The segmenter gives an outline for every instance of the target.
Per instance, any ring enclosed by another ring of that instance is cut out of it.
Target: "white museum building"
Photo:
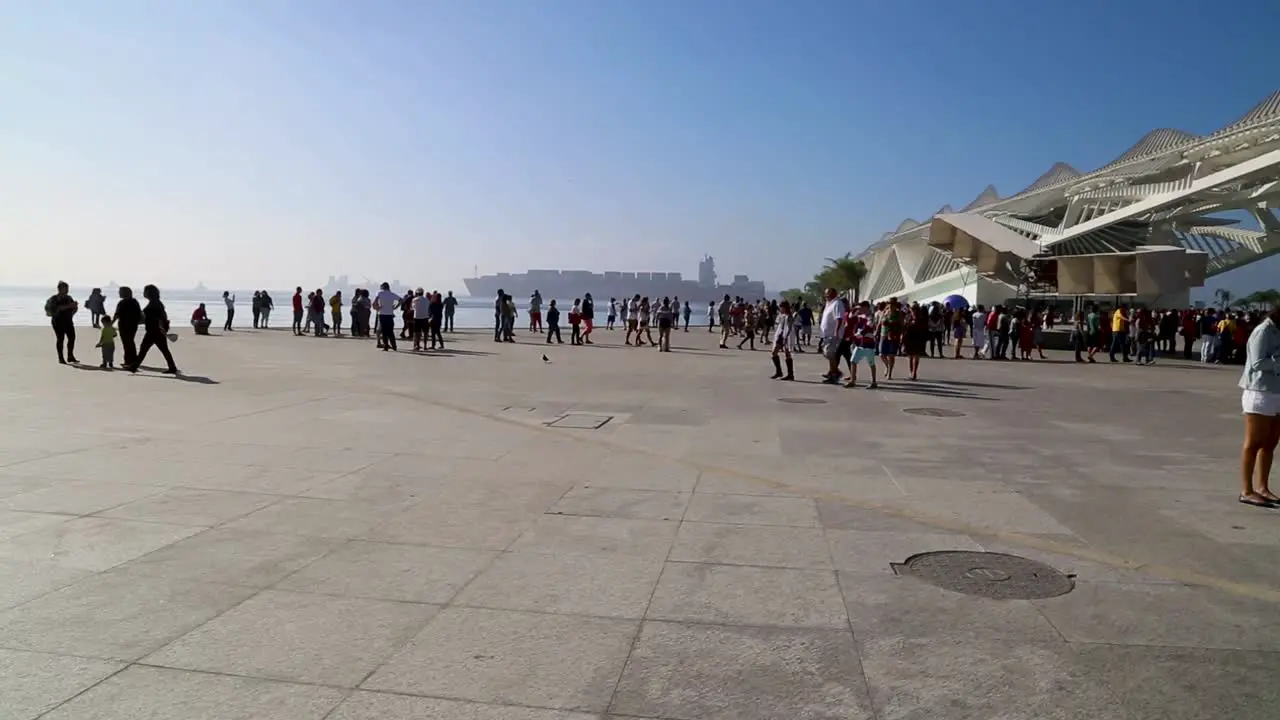
[[[942,301],[957,294],[971,304],[995,304],[1030,295],[1063,298],[1121,299],[1156,306],[1187,306],[1190,289],[1202,286],[1205,279],[1280,252],[1280,94],[1279,90],[1238,119],[1206,137],[1170,129],[1154,129],[1108,165],[1084,174],[1066,163],[1057,163],[1022,191],[1002,199],[991,185],[960,211],[945,206],[923,222],[907,219],[857,256],[869,267],[859,294],[875,303],[893,296],[919,302]]]

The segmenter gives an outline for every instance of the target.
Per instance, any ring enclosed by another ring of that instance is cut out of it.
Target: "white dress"
[[[971,317],[972,321],[972,343],[975,348],[982,349],[985,345],[987,313],[975,311]]]

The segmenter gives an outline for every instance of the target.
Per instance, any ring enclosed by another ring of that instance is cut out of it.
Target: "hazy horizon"
[[[1237,23],[1230,53],[1169,52],[1187,32],[1185,16],[1154,0],[1028,4],[1005,0],[975,4],[744,0],[518,1],[193,0],[183,3],[14,0],[0,8],[0,236],[5,252],[0,284],[44,287],[62,278],[77,287],[141,277],[164,287],[293,287],[339,273],[461,290],[464,276],[540,268],[679,272],[692,279],[702,254],[715,255],[721,279],[744,273],[776,290],[803,284],[827,257],[859,251],[907,218],[923,219],[945,204],[960,208],[990,183],[1006,194],[1025,186],[1059,160],[1085,171],[1106,164],[1156,126],[1209,133],[1247,111],[1276,87],[1268,23]],[[1280,277],[1280,260],[1274,258],[1210,281],[1246,291]],[[1229,2],[1233,17],[1263,17],[1270,4]],[[1140,73],[1116,72],[1116,63],[1155,57]]]

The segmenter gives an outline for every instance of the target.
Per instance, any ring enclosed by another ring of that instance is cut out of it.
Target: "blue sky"
[[[7,0],[0,7],[0,283],[156,281],[163,285],[308,286],[335,272],[455,289],[477,264],[482,273],[544,267],[694,272],[701,253],[715,254],[721,273],[746,273],[777,286],[800,283],[828,256],[863,247],[906,217],[923,218],[947,202],[960,207],[991,182],[1005,194],[1018,190],[1060,159],[1086,171],[1112,160],[1153,126],[1206,133],[1230,122],[1279,86],[1272,40],[1280,8],[1267,2],[1117,2],[702,0],[255,1]],[[1201,23],[1214,23],[1226,43],[1207,47]]]

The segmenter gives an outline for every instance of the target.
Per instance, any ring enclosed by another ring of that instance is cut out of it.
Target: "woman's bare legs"
[[[1277,440],[1280,436],[1280,421],[1276,417],[1253,414],[1245,414],[1245,434],[1241,458],[1241,498],[1253,500],[1270,500],[1276,497],[1269,491],[1269,478]],[[1254,482],[1255,470],[1258,476],[1257,491]]]
[[[1272,416],[1270,424],[1270,434],[1263,446],[1257,453],[1256,475],[1254,485],[1258,494],[1274,502],[1279,502],[1280,498],[1269,489],[1269,480],[1276,448],[1280,441],[1280,417]]]

